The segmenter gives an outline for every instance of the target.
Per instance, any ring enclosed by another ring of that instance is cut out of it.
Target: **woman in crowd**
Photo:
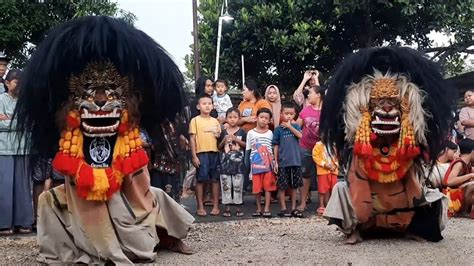
[[[309,87],[314,86],[320,86],[318,78],[320,73],[316,70],[306,70],[304,74],[303,78],[300,84],[293,94],[293,100],[300,106],[304,108],[305,107],[309,105],[308,99],[304,97],[303,92],[309,89]]]
[[[260,91],[258,90],[256,81],[251,80],[247,80],[243,89],[242,93],[243,99],[239,105],[238,108],[241,114],[241,118],[238,123],[241,127],[241,128],[247,132],[252,129],[256,127],[256,114],[259,109],[263,108],[267,108],[272,110],[272,106],[267,100],[263,99]]]
[[[266,100],[270,103],[273,116],[270,126],[271,131],[272,130],[277,127],[280,123],[281,98],[279,88],[275,85],[270,85],[266,88],[265,93],[265,100]]]
[[[28,169],[24,145],[25,137],[20,140],[16,130],[16,120],[12,120],[12,116],[16,105],[18,93],[18,83],[20,79],[21,71],[16,69],[12,69],[8,73],[5,80],[5,84],[8,89],[8,93],[4,93],[0,95],[0,214],[0,235],[10,235],[15,232],[20,233],[31,233],[31,227],[34,221],[31,189],[31,182],[28,175]]]

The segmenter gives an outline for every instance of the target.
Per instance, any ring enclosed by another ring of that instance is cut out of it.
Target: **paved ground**
[[[438,243],[419,242],[402,238],[369,239],[355,246],[350,246],[342,244],[344,237],[334,226],[327,226],[327,222],[314,214],[316,207],[315,201],[317,194],[313,192],[313,202],[305,213],[306,218],[302,219],[294,218],[284,218],[260,219],[251,218],[251,213],[255,210],[253,196],[245,195],[243,208],[246,215],[241,218],[233,217],[229,219],[219,216],[198,217],[186,241],[193,248],[196,253],[189,256],[163,251],[158,252],[157,264],[233,264],[311,264],[366,265],[474,265],[474,221],[470,219],[450,219],[447,229],[443,233],[445,239]],[[31,236],[0,238],[0,264],[28,264],[35,263],[38,255],[38,250],[35,237]],[[182,201],[191,213],[195,212],[196,205],[193,197]],[[279,211],[278,204],[272,204],[272,211],[275,215]],[[211,207],[206,207],[209,213]]]
[[[319,217],[314,216],[306,219],[287,218],[259,219],[249,219],[237,221],[215,222],[210,223],[204,222],[194,224],[186,242],[197,252],[189,256],[159,250],[156,263],[177,265],[192,264],[232,265],[253,263],[254,264],[295,264],[370,265],[473,265],[474,257],[474,222],[470,219],[450,219],[447,229],[443,233],[445,239],[437,243],[418,242],[401,238],[377,239],[369,240],[354,246],[342,245],[343,236]],[[38,252],[35,238],[31,236],[19,238],[0,238],[0,250],[1,264],[11,265],[35,263]]]

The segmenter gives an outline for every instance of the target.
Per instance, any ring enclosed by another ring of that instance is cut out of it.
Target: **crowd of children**
[[[225,206],[221,216],[229,217],[234,215],[238,217],[244,216],[241,206],[247,177],[251,183],[256,205],[252,217],[273,217],[270,204],[277,196],[280,207],[279,217],[303,217],[311,183],[317,182],[320,194],[318,214],[322,215],[332,188],[337,181],[338,169],[339,165],[334,155],[334,151],[325,147],[319,141],[319,119],[324,96],[324,89],[313,82],[317,77],[314,71],[305,73],[307,87],[303,89],[302,95],[306,104],[298,115],[299,106],[293,102],[282,102],[279,89],[274,85],[269,85],[262,95],[255,81],[247,80],[242,93],[243,99],[238,108],[234,107],[227,92],[228,84],[223,80],[216,80],[213,84],[213,93],[207,85],[210,80],[206,78],[206,89],[197,93],[194,103],[198,114],[189,122],[190,145],[192,156],[192,165],[196,168],[195,177],[195,189],[197,205],[196,216],[207,216],[205,208],[206,184],[211,184],[212,208],[209,215],[221,215],[219,200]],[[287,196],[289,196],[291,207],[286,204]],[[298,190],[300,192],[299,207],[297,203]],[[217,115],[211,115],[214,110]],[[231,210],[234,205],[235,211]]]

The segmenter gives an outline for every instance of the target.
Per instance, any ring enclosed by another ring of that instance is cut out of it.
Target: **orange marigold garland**
[[[110,198],[113,194],[119,190],[124,176],[131,174],[148,164],[148,158],[146,153],[143,149],[140,134],[138,127],[128,128],[128,114],[125,109],[122,113],[118,135],[114,149],[112,165],[106,168],[93,168],[84,161],[83,148],[83,136],[80,128],[80,116],[78,110],[69,111],[67,118],[67,128],[62,132],[59,144],[59,151],[56,155],[53,161],[53,165],[54,169],[61,173],[75,178],[76,190],[79,197],[88,200],[104,201]]]
[[[373,150],[371,143],[372,133],[370,125],[371,121],[371,116],[367,109],[362,111],[363,116],[358,129],[355,137],[354,152],[362,157],[368,157],[372,156]]]

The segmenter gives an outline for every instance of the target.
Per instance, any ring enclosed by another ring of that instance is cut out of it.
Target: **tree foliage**
[[[329,74],[345,55],[361,48],[385,45],[412,45],[428,53],[432,58],[445,65],[449,74],[462,71],[463,53],[472,53],[474,20],[474,0],[444,1],[414,0],[329,0],[325,1],[301,0],[234,0],[229,2],[228,12],[236,19],[232,23],[223,25],[219,77],[227,78],[232,84],[240,84],[241,70],[240,54],[245,55],[245,64],[246,76],[252,77],[263,84],[278,84],[285,90],[293,90],[300,81],[304,70],[312,67]],[[222,1],[218,0],[201,0],[199,8],[200,15],[198,31],[202,73],[212,77],[214,69],[217,35],[217,24]],[[426,36],[433,31],[450,33],[453,39],[447,47],[438,47]],[[193,57],[188,55],[186,62],[189,77],[193,72]]]
[[[104,15],[120,17],[133,24],[136,18],[132,13],[120,9],[117,3],[109,1],[90,1],[80,0],[58,1],[27,1],[5,0],[0,2],[0,36],[0,50],[4,51],[6,55],[12,58],[12,65],[16,67],[22,67],[24,65],[37,44],[41,42],[48,30],[62,22],[66,21],[72,18],[89,15]]]

